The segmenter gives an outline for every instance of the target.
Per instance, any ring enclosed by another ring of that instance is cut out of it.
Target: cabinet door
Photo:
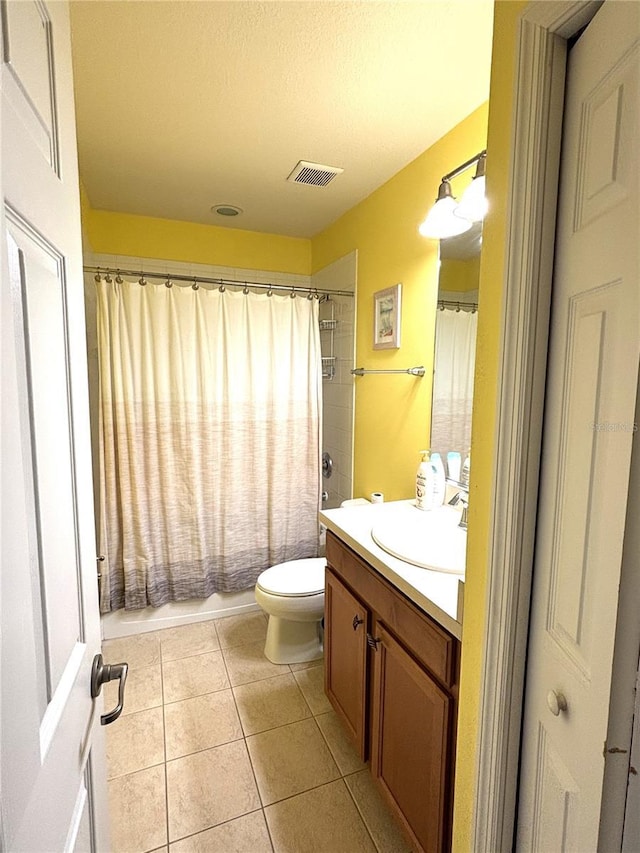
[[[367,650],[366,636],[368,611],[331,570],[326,570],[325,610],[325,691],[337,713],[341,716],[362,759],[366,761],[366,672]]]
[[[388,632],[380,623],[375,623],[372,634],[377,641],[373,667],[371,758],[371,772],[419,848],[430,853],[448,850],[450,835],[451,745],[453,700]]]

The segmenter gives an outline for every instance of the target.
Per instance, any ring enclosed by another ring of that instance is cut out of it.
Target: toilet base
[[[273,615],[269,615],[267,634],[264,653],[268,660],[275,664],[286,664],[308,662],[320,659],[323,655],[323,630],[320,622],[311,621],[297,622],[281,618]]]

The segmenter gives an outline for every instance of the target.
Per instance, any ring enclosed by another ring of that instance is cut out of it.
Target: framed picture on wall
[[[374,293],[374,326],[373,349],[391,349],[400,347],[401,319],[401,282],[393,286]]]

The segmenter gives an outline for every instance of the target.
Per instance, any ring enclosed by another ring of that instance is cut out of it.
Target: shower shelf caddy
[[[330,316],[319,319],[319,328],[321,333],[321,349],[323,353],[329,351],[326,355],[323,354],[321,358],[323,379],[333,380],[335,373],[335,366],[336,358],[334,352],[334,333],[338,323],[335,317],[335,303],[329,296],[321,298],[320,309],[325,305],[329,306]]]

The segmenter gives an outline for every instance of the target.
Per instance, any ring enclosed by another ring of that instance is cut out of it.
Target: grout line
[[[367,833],[370,838],[375,849],[379,853],[383,853],[370,830],[362,810],[352,791],[345,781],[345,777],[341,777],[347,791],[354,805],[362,823]],[[352,776],[356,774],[348,774]]]
[[[162,700],[164,754],[165,758],[164,765],[165,803],[165,818],[166,840],[167,850],[169,850],[170,839],[169,832],[169,795],[168,782],[167,759],[166,717],[165,710],[164,681],[164,674],[162,662],[162,649],[160,644],[160,651],[161,663],[160,670],[161,676]]]

